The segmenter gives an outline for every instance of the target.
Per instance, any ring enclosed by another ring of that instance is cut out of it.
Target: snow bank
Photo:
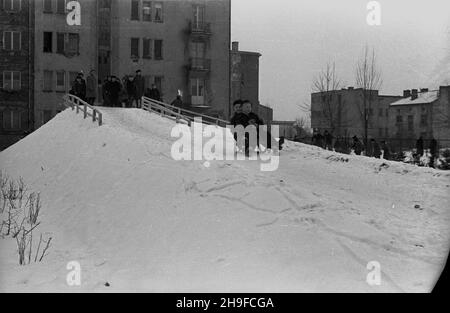
[[[54,243],[44,262],[22,267],[18,266],[15,243],[12,239],[0,239],[0,291],[171,291],[216,292],[227,291],[282,292],[337,291],[341,292],[428,291],[433,287],[449,252],[449,176],[445,172],[398,163],[356,156],[342,155],[299,143],[287,142],[281,156],[279,170],[272,172],[261,172],[258,161],[214,161],[207,168],[201,161],[174,161],[169,154],[174,139],[169,136],[174,122],[137,109],[102,108],[105,124],[100,127],[70,110],[64,111],[38,130],[0,154],[0,168],[12,177],[23,177],[30,189],[41,192],[43,207],[41,231],[52,235]],[[66,264],[75,260],[81,264],[81,286],[68,286],[66,282]],[[367,263],[377,261],[381,266],[381,286],[366,283]]]

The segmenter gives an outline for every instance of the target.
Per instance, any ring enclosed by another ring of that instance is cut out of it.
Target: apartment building
[[[121,78],[127,75],[134,75],[137,69],[141,70],[148,88],[154,83],[160,91],[164,101],[170,102],[180,93],[186,108],[226,119],[230,118],[230,34],[231,0],[79,0],[81,25],[71,25],[67,24],[68,0],[1,0],[1,52],[0,84],[2,96],[0,105],[1,117],[1,133],[5,147],[20,139],[26,131],[34,130],[44,124],[64,108],[61,99],[70,89],[78,73],[83,72],[86,77],[92,68],[97,71],[99,82],[99,97],[101,101],[101,83],[109,74]]]
[[[34,83],[33,78],[33,53],[34,27],[33,0],[4,0],[0,2],[0,58],[0,150],[4,149],[22,138],[33,129],[33,107],[34,103],[33,98]]]
[[[230,25],[230,0],[172,0],[158,1],[136,0],[112,0],[110,4],[110,21],[111,37],[110,46],[104,49],[105,63],[111,66],[104,73],[118,76],[133,75],[137,69],[141,69],[148,89],[154,83],[160,91],[164,101],[170,103],[180,93],[186,107],[192,110],[228,119],[230,113],[229,106],[230,75],[229,69]]]
[[[87,0],[79,0],[81,11],[81,25],[67,25],[67,0],[40,0],[35,2],[35,20],[34,35],[35,39],[34,78],[35,90],[34,94],[35,104],[34,110],[35,120],[35,129],[44,124],[64,108],[61,103],[62,96],[69,91],[77,74],[82,71],[86,77],[91,69],[97,69],[97,1]]]
[[[253,105],[253,111],[259,115],[265,123],[269,124],[273,119],[273,109],[260,104],[259,97],[259,59],[262,55],[260,53],[256,52],[243,51],[239,50],[239,41],[232,42],[232,48],[230,52],[231,80],[230,84],[231,88],[231,103],[238,99],[243,99],[250,100]]]
[[[349,87],[338,90],[323,92],[311,93],[311,127],[323,132],[327,130],[335,136],[339,136],[347,138],[357,136],[364,139],[365,134],[365,123],[364,114],[368,114],[368,138],[374,138],[378,140],[383,140],[389,138],[389,113],[390,115],[389,104],[402,98],[401,96],[380,95],[378,90],[367,91],[366,99],[370,99],[370,105],[366,105],[367,113],[364,113],[364,91],[360,88]]]
[[[432,138],[436,139],[441,147],[450,147],[450,86],[441,86],[436,90],[429,90],[428,88],[404,90],[403,99],[390,103],[390,111],[389,126],[391,134],[391,141],[398,147],[407,148],[411,148],[415,147],[416,140],[421,136],[424,140],[426,147]]]

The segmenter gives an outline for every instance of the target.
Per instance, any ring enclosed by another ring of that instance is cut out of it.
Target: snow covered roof
[[[432,90],[434,91],[420,92],[419,91],[418,96],[415,100],[410,97],[404,98],[394,102],[390,104],[390,106],[405,105],[425,104],[434,102],[435,101],[439,98],[439,91],[437,90]]]

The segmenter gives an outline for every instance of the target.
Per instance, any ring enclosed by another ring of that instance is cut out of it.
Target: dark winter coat
[[[359,140],[354,142],[352,148],[353,148],[356,155],[361,155],[362,152],[364,148],[362,143]]]
[[[133,81],[127,80],[126,83],[126,91],[129,98],[133,97],[133,99],[136,95],[136,89],[135,85]]]
[[[382,143],[381,146],[382,151],[383,149],[383,156],[385,160],[390,160],[391,157],[390,150],[387,144],[386,143]]]
[[[430,147],[429,145],[430,152],[432,156],[436,156],[437,150],[437,141],[434,139],[433,138],[430,142]]]
[[[236,127],[237,125],[241,125],[245,128],[248,124],[249,119],[248,116],[243,113],[235,113],[231,119],[230,121],[231,125],[235,126]]]
[[[136,96],[136,98],[140,98],[139,99],[144,95],[145,89],[145,82],[144,77],[140,76],[135,76],[134,80],[133,80],[135,88]]]
[[[83,80],[80,81],[76,80],[75,81],[73,85],[73,89],[74,95],[84,100],[86,99],[86,86],[83,82]]]
[[[424,143],[422,138],[419,138],[416,143],[416,150],[417,150],[416,152],[421,156],[423,155],[424,151]]]
[[[183,102],[182,102],[181,98],[177,97],[176,99],[172,101],[171,105],[177,107],[181,108],[183,106]]]
[[[256,113],[251,112],[247,115],[248,119],[248,125],[251,124],[255,125],[257,127],[264,124],[264,121],[261,119],[259,117]]]
[[[117,81],[112,81],[110,87],[110,94],[113,101],[118,99],[120,92],[121,88],[121,84]]]
[[[376,141],[372,141],[371,144],[371,150],[372,156],[376,158],[380,158],[381,154],[381,151],[380,146]]]
[[[86,90],[86,97],[89,98],[97,98],[97,80],[94,75],[90,75],[87,77]]]
[[[152,88],[151,90],[150,88],[149,94],[149,98],[154,99],[152,100],[160,101],[161,99],[159,90],[156,88]]]

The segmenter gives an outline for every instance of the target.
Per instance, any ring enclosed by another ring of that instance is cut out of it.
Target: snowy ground
[[[278,171],[261,173],[258,161],[216,161],[206,168],[202,162],[174,161],[169,154],[173,140],[169,135],[174,122],[137,109],[102,108],[105,124],[100,127],[67,109],[35,132],[0,154],[0,168],[12,177],[23,176],[30,189],[41,192],[43,203],[40,231],[51,234],[54,242],[44,262],[19,267],[15,240],[8,238],[0,239],[0,291],[152,291],[185,292],[413,292],[430,291],[441,271],[450,248],[450,175],[442,171],[363,157],[342,155],[298,143],[288,142],[282,153]],[[81,263],[81,287],[71,287],[66,284],[67,264],[70,260]],[[372,260],[381,264],[381,286],[371,286],[366,283],[367,265]]]

